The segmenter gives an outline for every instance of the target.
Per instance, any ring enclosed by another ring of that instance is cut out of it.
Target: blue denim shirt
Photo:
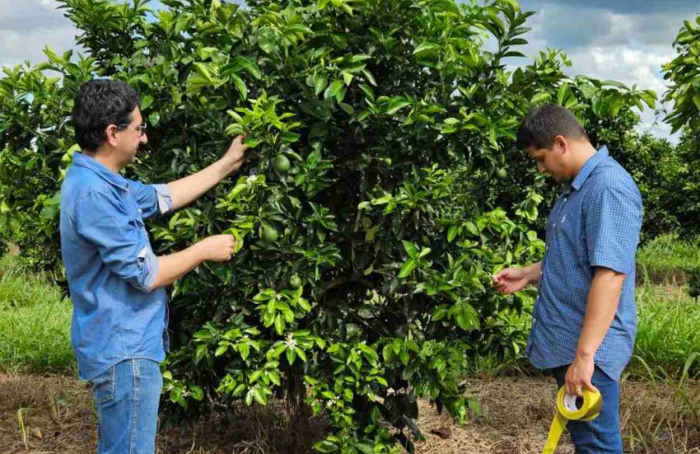
[[[77,357],[80,377],[85,380],[92,379],[120,361],[132,358],[141,358],[162,361],[168,348],[167,327],[167,297],[164,289],[153,289],[158,267],[157,259],[152,250],[143,220],[156,214],[164,214],[172,209],[172,201],[165,185],[147,185],[129,180],[107,168],[88,156],[76,152],[61,189],[60,233],[63,258],[73,306],[72,329],[72,342]]]
[[[545,256],[543,260],[537,298],[534,308],[532,328],[526,352],[534,366],[545,369],[568,365],[573,361],[581,333],[595,267],[603,267],[626,274],[617,311],[611,326],[594,356],[594,361],[612,380],[618,380],[632,353],[636,331],[635,280],[635,258],[642,221],[642,201],[640,192],[631,177],[608,153],[608,149],[604,147],[588,160],[570,185],[557,200],[548,219]]]

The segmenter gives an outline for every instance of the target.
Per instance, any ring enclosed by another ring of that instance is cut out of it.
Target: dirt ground
[[[471,379],[466,382],[467,394],[479,399],[483,413],[461,426],[446,415],[439,415],[428,402],[421,402],[418,424],[427,439],[416,443],[417,454],[540,454],[545,442],[552,416],[555,387],[552,380],[545,378],[506,377],[494,379]],[[39,454],[50,453],[83,454],[96,452],[96,418],[90,392],[84,383],[64,376],[0,375],[0,454],[26,453]],[[310,446],[322,437],[327,424],[313,417],[307,424],[291,421],[283,403],[278,402],[264,407],[242,407],[227,415],[220,415],[182,427],[160,430],[157,443],[159,453],[188,454],[290,454],[292,446]],[[627,453],[700,454],[700,383],[689,383],[680,394],[675,388],[662,384],[626,381],[622,389],[621,415]],[[573,454],[573,447],[565,435],[561,442],[557,454]],[[22,419],[24,431],[19,427]]]

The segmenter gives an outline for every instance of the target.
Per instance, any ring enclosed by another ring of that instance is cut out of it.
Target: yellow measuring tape
[[[542,454],[554,454],[560,438],[568,421],[591,421],[600,415],[603,400],[599,392],[593,392],[587,389],[583,389],[583,398],[567,395],[565,387],[561,387],[557,395],[556,402],[557,412],[551,425],[547,441]]]

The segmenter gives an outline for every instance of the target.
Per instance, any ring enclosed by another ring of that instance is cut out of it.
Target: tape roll
[[[542,454],[554,454],[560,438],[568,421],[591,421],[599,415],[601,410],[603,399],[599,392],[594,392],[587,389],[583,389],[583,397],[571,396],[566,393],[565,387],[561,387],[557,393],[556,402],[556,406],[557,412],[551,425],[547,441]]]

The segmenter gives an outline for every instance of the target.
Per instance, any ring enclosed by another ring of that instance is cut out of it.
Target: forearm
[[[531,264],[523,269],[524,273],[525,272],[527,279],[530,284],[538,284],[541,274],[541,269],[542,261]]]
[[[207,259],[200,242],[190,247],[181,251],[168,255],[157,257],[158,265],[158,270],[153,288],[161,288],[169,285],[189,272]]]
[[[226,158],[222,158],[217,162],[194,174],[167,184],[173,203],[173,209],[176,210],[191,203],[220,182],[238,168],[240,165]]]
[[[597,268],[589,293],[582,331],[577,348],[576,356],[582,359],[592,359],[611,325],[618,307],[625,275],[605,268]]]

